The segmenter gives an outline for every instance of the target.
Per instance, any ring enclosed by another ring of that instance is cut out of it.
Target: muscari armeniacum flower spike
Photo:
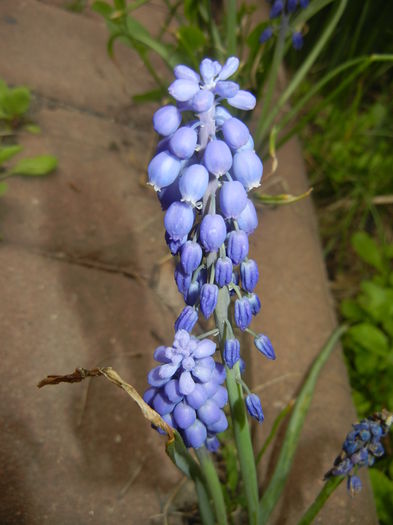
[[[342,447],[342,451],[334,461],[334,465],[325,475],[325,480],[335,476],[347,476],[347,488],[351,495],[357,494],[361,489],[361,484],[360,480],[356,475],[357,469],[364,466],[372,466],[375,460],[384,454],[384,449],[380,440],[387,435],[393,422],[393,414],[384,409],[368,417],[353,425],[353,430],[348,433]]]
[[[230,78],[239,68],[239,59],[230,56],[223,67],[215,60],[203,59],[199,73],[185,65],[177,65],[174,71],[175,78],[168,90],[177,103],[158,109],[153,118],[154,129],[163,137],[148,168],[149,182],[156,191],[164,212],[165,239],[172,254],[179,257],[174,273],[176,284],[186,304],[175,322],[175,339],[171,347],[159,347],[154,356],[159,364],[147,375],[150,387],[145,394],[146,401],[159,412],[168,424],[179,430],[187,446],[197,448],[204,444],[210,451],[218,448],[216,434],[226,429],[228,424],[223,409],[229,396],[222,385],[225,379],[225,367],[212,358],[216,345],[207,339],[197,340],[192,334],[201,313],[207,318],[212,315],[216,307],[219,288],[227,287],[231,296],[236,292],[238,297],[234,306],[235,323],[242,330],[246,329],[260,309],[259,297],[253,292],[258,279],[258,270],[254,261],[246,259],[249,248],[248,236],[257,228],[258,220],[254,205],[246,193],[261,183],[263,164],[254,150],[254,142],[246,124],[231,114],[231,106],[243,110],[253,109],[257,100],[252,93],[243,90]],[[245,365],[240,355],[240,342],[232,334],[225,344],[223,359],[229,368],[239,361],[242,371]],[[246,401],[247,409],[259,420],[264,419],[258,398],[253,393]],[[194,113],[187,122],[189,112]]]

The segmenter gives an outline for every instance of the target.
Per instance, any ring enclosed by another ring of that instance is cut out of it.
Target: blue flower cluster
[[[170,426],[178,430],[188,447],[198,448],[205,444],[210,451],[217,450],[219,443],[215,434],[226,430],[228,424],[226,416],[222,409],[228,401],[228,394],[226,389],[222,384],[225,380],[225,370],[223,365],[214,361],[212,357],[216,349],[215,343],[208,339],[198,340],[183,329],[176,332],[172,347],[159,346],[156,350],[153,358],[161,364],[151,370],[148,376],[148,381],[151,386],[144,394],[143,399],[157,411]]]
[[[286,16],[288,17],[295,12],[298,8],[303,9],[309,5],[309,0],[267,0],[271,5],[271,7],[269,16],[271,20],[277,19],[281,16]],[[292,44],[295,50],[300,50],[303,46],[303,37],[301,31],[295,30],[292,34]],[[268,41],[273,35],[276,28],[273,24],[264,29],[260,36],[259,41],[262,44]]]
[[[347,485],[349,492],[353,495],[359,492],[362,487],[360,478],[356,475],[357,469],[364,466],[368,467],[373,465],[376,458],[383,456],[385,452],[380,439],[387,435],[393,422],[393,415],[386,410],[382,411],[364,419],[358,423],[353,425],[353,430],[347,435],[343,445],[342,451],[336,459],[334,463],[334,467],[326,473],[325,479],[335,476],[347,476]]]
[[[248,329],[253,316],[259,312],[262,304],[254,291],[259,278],[256,261],[248,258],[249,244],[248,238],[258,225],[257,212],[247,193],[260,185],[263,171],[262,163],[255,151],[252,137],[246,125],[240,120],[232,116],[224,104],[243,110],[252,110],[257,102],[251,93],[240,89],[239,84],[228,80],[239,68],[239,59],[231,56],[223,66],[209,59],[201,61],[199,73],[184,65],[174,67],[175,80],[169,87],[169,93],[176,100],[176,105],[169,104],[157,110],[153,118],[154,129],[162,138],[158,144],[156,153],[148,167],[148,182],[156,191],[164,212],[165,238],[171,252],[178,260],[174,273],[175,281],[186,304],[175,322],[175,341],[172,348],[157,348],[155,357],[161,364],[149,373],[150,388],[145,394],[145,400],[173,426],[179,430],[187,445],[196,448],[205,444],[211,451],[219,446],[215,434],[225,429],[228,424],[222,410],[227,398],[226,390],[221,385],[225,379],[225,368],[213,360],[215,345],[209,339],[200,341],[190,335],[198,320],[200,311],[208,320],[216,309],[220,289],[226,287],[230,295],[235,295],[234,320],[239,329],[253,333],[255,346],[267,359],[276,359],[270,340],[264,334],[255,334]],[[231,369],[238,361],[241,373],[245,365],[240,356],[240,343],[234,336],[230,321],[223,355],[224,363]],[[245,386],[247,394],[245,401],[249,413],[259,421],[264,420],[260,399]]]
[[[169,87],[169,92],[178,103],[160,108],[155,114],[153,120],[155,130],[164,137],[158,145],[157,153],[148,166],[149,182],[156,190],[165,214],[166,241],[173,255],[179,254],[179,261],[175,270],[175,282],[187,305],[175,323],[176,330],[183,329],[191,332],[198,318],[198,309],[207,319],[213,314],[217,301],[219,288],[227,286],[238,295],[235,305],[235,321],[240,330],[245,330],[260,309],[260,300],[254,292],[259,276],[256,261],[247,258],[249,247],[248,237],[257,227],[258,221],[255,207],[247,195],[248,191],[260,185],[263,171],[262,162],[254,151],[252,138],[246,125],[240,120],[232,116],[222,105],[223,100],[233,107],[250,111],[255,105],[255,97],[250,93],[239,88],[238,84],[227,80],[238,68],[240,60],[231,56],[223,66],[209,59],[203,59],[200,68],[201,75],[182,64],[174,68],[176,79]],[[192,112],[191,121],[182,123],[183,115]]]

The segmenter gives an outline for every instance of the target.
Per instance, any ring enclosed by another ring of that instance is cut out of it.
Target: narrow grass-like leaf
[[[253,196],[254,199],[263,204],[270,205],[280,205],[291,204],[295,202],[299,201],[309,196],[313,189],[311,188],[304,193],[299,195],[283,194],[271,195],[259,193],[254,193]]]
[[[263,525],[267,523],[268,519],[276,504],[281,494],[286,482],[296,450],[305,419],[309,409],[318,377],[323,367],[339,340],[349,327],[346,325],[340,325],[332,334],[314,361],[298,396],[292,413],[274,472],[267,488],[260,502],[260,514],[259,525]]]

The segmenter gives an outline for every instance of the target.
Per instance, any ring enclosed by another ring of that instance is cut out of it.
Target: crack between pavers
[[[137,271],[131,270],[97,260],[93,260],[86,258],[73,256],[65,253],[66,252],[50,252],[36,249],[26,246],[10,243],[9,245],[32,254],[68,264],[82,267],[89,268],[108,273],[117,274],[136,281],[143,285],[147,285],[147,280],[140,275]]]
[[[114,115],[109,115],[90,108],[83,107],[52,97],[50,97],[34,90],[32,92],[38,103],[43,102],[47,109],[54,109],[54,107],[67,110],[72,110],[84,115],[92,116],[121,126],[127,129],[144,133],[150,133],[151,129],[147,124],[145,130],[140,125],[140,121],[138,127],[131,125],[132,120],[128,118],[126,123],[122,118],[119,118]],[[130,107],[126,109],[131,109],[131,105]]]

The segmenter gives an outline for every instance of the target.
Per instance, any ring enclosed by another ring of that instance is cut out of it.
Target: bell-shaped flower
[[[150,162],[148,166],[148,171],[149,185],[153,186],[156,191],[158,191],[167,186],[173,183],[179,174],[181,167],[181,162],[168,151],[164,151],[157,154]]]
[[[198,139],[196,131],[190,127],[184,126],[178,129],[172,136],[169,141],[169,146],[171,153],[180,159],[187,159],[191,157],[194,153],[197,143],[197,139]]]
[[[196,310],[191,306],[186,306],[182,311],[175,322],[175,331],[183,329],[190,333],[193,329],[198,320],[198,314]]]
[[[245,233],[250,234],[257,228],[258,224],[258,219],[254,204],[252,202],[250,199],[248,199],[245,207],[238,217],[237,221],[239,228],[245,232]]]
[[[224,141],[220,140],[214,140],[209,142],[205,150],[204,157],[204,163],[209,172],[216,176],[218,178],[225,174],[230,170],[233,161],[231,152],[228,146]]]
[[[247,202],[247,194],[243,186],[240,182],[236,181],[231,181],[227,182],[224,182],[221,188],[219,198],[220,205],[220,209],[225,218],[237,218],[246,206]]]
[[[231,369],[237,363],[240,358],[240,344],[238,340],[234,338],[226,339],[224,346],[223,358],[226,365]]]
[[[248,327],[251,322],[252,318],[252,314],[250,305],[247,299],[243,297],[242,299],[237,299],[235,303],[235,321],[237,326],[243,331]]]
[[[217,304],[218,294],[218,287],[214,284],[204,284],[201,289],[200,296],[200,307],[203,314],[207,320],[211,316],[214,311]]]
[[[224,65],[221,70],[218,76],[219,80],[225,80],[232,76],[237,70],[239,66],[239,59],[236,57],[229,57]]]
[[[250,415],[254,418],[259,422],[263,422],[264,418],[263,410],[262,409],[261,402],[259,398],[256,394],[252,393],[248,395],[247,396],[245,402],[246,403],[246,407]]]
[[[239,90],[233,97],[227,99],[227,101],[231,106],[241,110],[250,110],[254,109],[256,104],[256,100],[255,96],[251,93],[243,90]]]
[[[276,358],[274,350],[272,344],[270,340],[266,335],[262,334],[258,334],[254,339],[254,343],[257,349],[266,357],[271,360],[275,360]]]
[[[227,240],[227,253],[231,260],[236,265],[243,261],[248,254],[249,247],[248,236],[244,231],[240,230],[236,231],[236,230],[229,233]]]
[[[196,270],[200,264],[202,259],[202,251],[201,246],[197,243],[193,241],[188,241],[182,246],[181,250],[180,261],[184,271],[189,274]]]
[[[215,280],[218,286],[221,288],[231,283],[232,279],[233,263],[229,257],[225,256],[226,257],[219,257],[216,262],[215,267]]]
[[[218,214],[206,214],[202,220],[199,233],[200,235],[200,240],[203,246],[207,252],[214,252],[218,250],[225,240],[227,231],[226,226],[224,220],[222,216]]]
[[[177,129],[180,125],[182,118],[181,114],[178,108],[172,105],[168,105],[161,108],[156,111],[153,117],[153,126],[156,132],[163,136],[167,136],[173,134]]]
[[[246,125],[240,120],[233,117],[228,119],[223,123],[222,130],[225,142],[227,143],[230,148],[236,150],[247,144],[250,137],[249,131]]]
[[[192,69],[189,67],[185,65],[177,65],[174,69],[174,74],[176,78],[181,79],[189,80],[199,84],[200,81],[200,75]]]
[[[262,162],[253,150],[244,150],[236,153],[233,160],[233,167],[232,169],[235,179],[242,183],[246,190],[248,191],[259,186],[263,173],[263,167]]]
[[[193,225],[194,215],[192,208],[187,203],[181,202],[173,202],[166,212],[164,219],[165,228],[167,232],[173,240],[177,240],[181,239],[189,233]]]
[[[194,206],[204,195],[207,189],[209,181],[209,175],[205,167],[200,164],[194,164],[184,169],[179,180],[179,187],[183,200],[190,203]]]
[[[199,90],[199,84],[195,80],[185,79],[177,79],[169,86],[168,90],[169,94],[179,102],[184,102],[188,101],[193,98],[193,97]]]
[[[255,261],[251,259],[247,260],[248,261],[243,261],[240,266],[240,271],[242,286],[242,288],[248,292],[252,293],[256,286],[259,278],[259,274],[258,267]]]

